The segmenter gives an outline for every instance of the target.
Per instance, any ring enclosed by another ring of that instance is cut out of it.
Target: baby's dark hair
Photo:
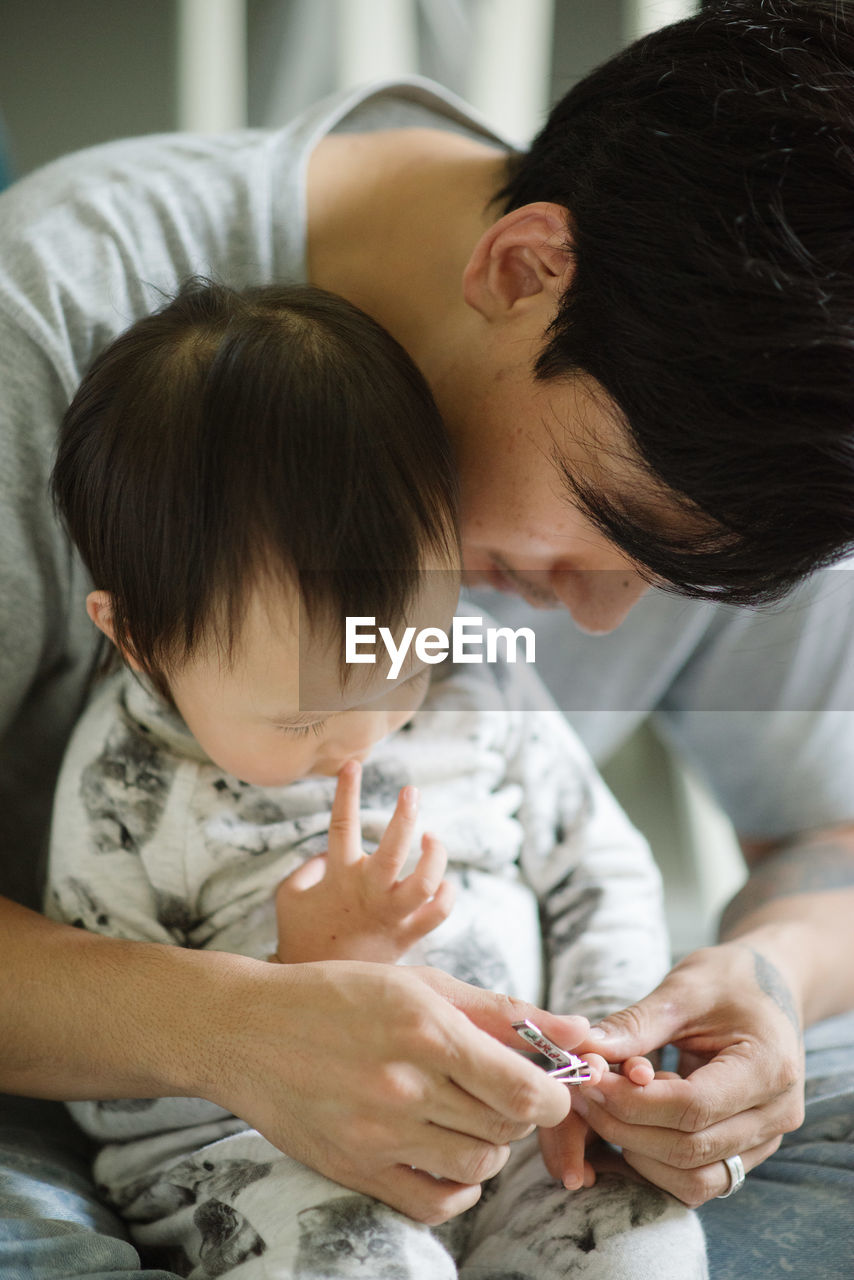
[[[587,375],[604,389],[630,442],[626,453],[646,470],[650,495],[665,488],[686,516],[685,533],[663,534],[627,504],[610,500],[567,470],[566,485],[588,515],[633,558],[685,594],[750,604],[776,600],[807,574],[846,553],[854,544],[854,4],[849,0],[716,0],[696,16],[643,37],[583,79],[558,103],[528,153],[513,157],[498,201],[502,213],[541,200],[565,206],[574,274],[535,366],[541,380]]]
[[[346,615],[372,614],[395,626],[417,588],[425,559],[432,553],[442,567],[457,567],[457,475],[445,431],[428,386],[407,353],[378,323],[338,296],[310,286],[270,286],[240,292],[196,277],[159,311],[135,323],[96,359],[64,416],[51,483],[54,502],[98,589],[112,595],[114,637],[168,697],[166,674],[211,637],[231,656],[248,594],[263,574],[299,585],[302,606],[312,622],[319,616],[340,638]]]

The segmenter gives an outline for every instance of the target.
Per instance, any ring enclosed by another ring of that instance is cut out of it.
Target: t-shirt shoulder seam
[[[328,128],[332,128],[354,110],[384,96],[407,99],[419,105],[437,108],[437,112],[491,139],[499,146],[512,147],[509,141],[501,136],[479,111],[451,90],[425,77],[414,75],[407,77],[397,77],[372,84],[355,87],[336,104],[336,109],[330,114]]]

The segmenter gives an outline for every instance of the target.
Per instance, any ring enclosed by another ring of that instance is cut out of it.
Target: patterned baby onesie
[[[499,665],[439,670],[423,707],[409,725],[375,747],[362,771],[363,847],[375,848],[391,816],[400,787],[413,782],[421,791],[420,821],[444,841],[457,893],[450,917],[408,954],[403,963],[431,964],[463,980],[595,1020],[645,994],[661,979],[668,961],[659,876],[646,844],[619,809],[560,712],[544,709],[544,693],[523,669]],[[283,1154],[234,1116],[206,1100],[178,1098],[70,1103],[77,1122],[102,1145],[95,1163],[96,1181],[124,1216],[146,1262],[194,1277],[438,1280],[551,1280],[564,1276],[692,1279],[706,1275],[703,1240],[696,1216],[665,1193],[615,1175],[602,1175],[594,1188],[570,1194],[547,1175],[534,1137],[516,1145],[506,1168],[487,1185],[480,1205],[433,1232],[366,1196],[357,1195]],[[308,778],[280,788],[257,788],[225,773],[207,758],[176,714],[131,672],[120,671],[101,682],[69,745],[56,795],[46,908],[50,916],[113,936],[264,957],[276,948],[274,889],[297,865],[325,849],[335,779]]]

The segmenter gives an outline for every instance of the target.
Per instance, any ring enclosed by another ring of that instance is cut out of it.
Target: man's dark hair
[[[567,473],[566,483],[586,514],[633,558],[684,594],[750,604],[778,599],[804,575],[837,559],[854,545],[854,5],[848,0],[718,0],[698,15],[639,40],[581,81],[557,105],[527,154],[511,157],[508,181],[498,196],[503,212],[544,199],[566,207],[575,273],[534,368],[542,380],[586,374],[604,388],[630,441],[625,456],[637,458],[653,487],[666,486],[695,533],[666,534],[646,526],[642,515]]]
[[[319,614],[340,634],[347,614],[374,614],[395,626],[416,588],[429,551],[450,569],[457,562],[457,479],[449,444],[429,387],[407,354],[380,325],[340,297],[306,286],[260,288],[241,292],[195,278],[166,307],[134,324],[101,354],[87,374],[64,418],[51,482],[54,501],[97,587],[112,594],[115,637],[167,695],[164,671],[191,655],[203,637],[213,635],[230,654],[248,594],[263,573],[296,583],[310,619]]]

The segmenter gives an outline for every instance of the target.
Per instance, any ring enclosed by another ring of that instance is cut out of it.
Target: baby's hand
[[[586,1146],[597,1137],[587,1121],[584,1100],[586,1088],[594,1089],[609,1069],[609,1063],[597,1054],[584,1054],[585,1060],[591,1068],[591,1078],[587,1086],[571,1087],[572,1109],[567,1117],[556,1128],[539,1130],[541,1153],[549,1172],[569,1190],[592,1186],[597,1178],[594,1168],[585,1157]],[[621,1073],[638,1085],[648,1085],[655,1077],[654,1068],[647,1058],[633,1057],[621,1065]]]
[[[568,1086],[573,1106],[570,1112],[562,1122],[553,1128],[539,1130],[539,1143],[544,1162],[550,1174],[568,1190],[576,1190],[584,1186],[592,1186],[595,1181],[595,1172],[585,1157],[586,1145],[596,1137],[584,1117],[576,1112],[575,1107],[578,1086]],[[595,1054],[585,1054],[584,1058],[591,1070],[591,1084],[597,1083],[609,1068],[605,1059]]]
[[[279,940],[277,958],[284,963],[345,959],[393,963],[448,916],[453,902],[453,886],[443,879],[448,857],[438,838],[424,834],[421,856],[413,872],[402,880],[397,879],[409,851],[416,817],[418,794],[414,786],[402,788],[393,815],[375,853],[366,855],[361,846],[360,815],[360,765],[351,760],[340,771],[332,810],[327,854],[310,859],[280,884],[275,897]]]

